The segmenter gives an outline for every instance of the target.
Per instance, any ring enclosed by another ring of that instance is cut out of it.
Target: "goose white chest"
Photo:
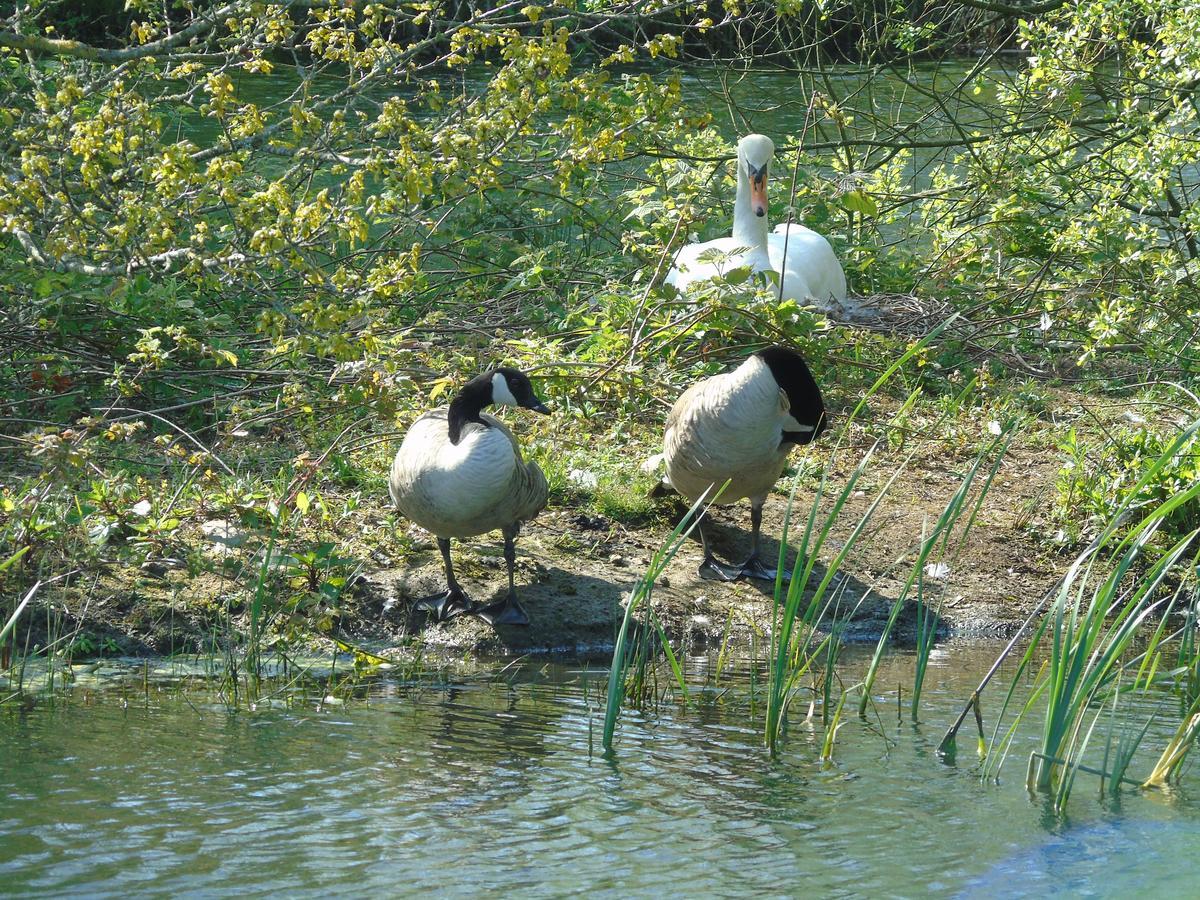
[[[448,436],[447,409],[439,408],[420,417],[407,432],[392,467],[388,490],[400,511],[426,529],[441,537],[465,537],[510,525],[516,517],[511,506],[514,482],[518,477],[521,464],[512,440],[502,423],[490,415],[481,416],[487,427],[472,423],[464,429],[458,444],[451,443]]]

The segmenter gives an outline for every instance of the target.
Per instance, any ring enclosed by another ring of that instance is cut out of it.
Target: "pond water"
[[[820,724],[796,720],[778,760],[765,756],[749,664],[715,681],[712,657],[689,660],[695,703],[622,716],[615,760],[600,755],[602,669],[527,660],[423,681],[375,680],[343,703],[324,704],[321,691],[283,706],[232,711],[205,692],[140,681],[103,690],[77,688],[25,711],[0,709],[0,894],[20,896],[417,894],[558,896],[585,892],[598,895],[1012,896],[1038,894],[1190,896],[1195,886],[1185,875],[1200,837],[1200,804],[1193,772],[1173,794],[1130,791],[1116,804],[1095,799],[1095,782],[1080,776],[1067,818],[1057,817],[1022,785],[1031,738],[1021,736],[1000,784],[980,783],[972,751],[949,766],[934,753],[944,728],[1000,646],[954,643],[937,648],[931,663],[920,726],[897,720],[896,685],[911,684],[912,655],[895,652],[880,672],[877,714],[869,723],[851,717],[838,734],[833,765],[820,764]],[[840,675],[851,684],[865,663],[866,651],[852,650]],[[988,728],[1004,689],[984,696]],[[1145,741],[1157,753],[1169,729],[1166,722]],[[1145,771],[1149,754],[1130,770]]]

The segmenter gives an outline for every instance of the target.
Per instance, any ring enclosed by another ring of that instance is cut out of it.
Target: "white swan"
[[[788,348],[774,346],[754,353],[733,372],[709,377],[691,386],[674,404],[667,418],[663,445],[668,482],[691,502],[731,481],[715,502],[719,505],[731,504],[742,498],[750,499],[752,528],[750,557],[740,566],[718,563],[711,553],[709,539],[702,521],[700,529],[704,558],[700,568],[701,576],[732,580],[742,576],[774,580],[776,569],[766,566],[759,557],[759,537],[764,501],[780,476],[793,445],[811,443],[825,427],[825,412],[820,389],[801,356]]]
[[[524,462],[516,438],[501,421],[480,411],[489,404],[522,406],[541,413],[550,412],[535,395],[527,375],[515,369],[501,368],[483,373],[467,383],[448,405],[424,413],[408,430],[391,468],[388,491],[398,510],[437,537],[448,583],[447,591],[417,600],[416,607],[429,611],[438,622],[465,612],[475,614],[491,624],[528,625],[530,620],[517,601],[514,586],[515,542],[521,524],[545,508],[549,492],[546,480],[536,462]],[[450,539],[481,534],[496,529],[503,530],[509,589],[506,598],[485,606],[477,606],[456,582],[450,555]]]
[[[737,188],[731,237],[684,245],[676,254],[673,267],[664,280],[681,291],[694,283],[725,275],[737,268],[749,265],[754,272],[770,271],[783,274],[783,298],[813,302],[826,310],[846,303],[847,290],[844,272],[830,244],[823,236],[800,224],[781,224],[769,235],[768,230],[766,186],[769,166],[774,150],[772,141],[764,135],[752,134],[740,139],[737,156]],[[709,260],[710,251],[728,255],[727,259],[717,262]]]

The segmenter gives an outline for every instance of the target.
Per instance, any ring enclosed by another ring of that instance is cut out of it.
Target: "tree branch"
[[[0,30],[0,46],[57,56],[63,56],[115,64],[158,55],[184,44],[210,30],[244,4],[239,2],[233,2],[203,14],[195,21],[179,31],[158,40],[142,45],[117,49],[99,48],[76,40],[58,39]]]
[[[86,275],[92,277],[101,277],[125,274],[142,269],[151,268],[161,271],[169,271],[181,262],[198,262],[205,268],[214,268],[222,264],[244,262],[248,257],[239,253],[221,257],[201,257],[191,248],[180,248],[140,259],[132,259],[125,263],[114,263],[99,265],[72,258],[56,258],[48,255],[39,247],[29,233],[21,229],[10,229],[13,235],[31,260],[38,265],[54,271]]]
[[[993,0],[958,0],[962,5],[999,14],[1010,17],[1025,18],[1053,11],[1068,5],[1068,0],[1043,0],[1025,7],[1011,5]]]

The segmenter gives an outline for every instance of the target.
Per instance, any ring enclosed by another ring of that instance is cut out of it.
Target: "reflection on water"
[[[747,669],[697,692],[693,707],[623,717],[615,762],[591,753],[599,742],[601,673],[576,666],[538,664],[431,688],[379,681],[364,700],[337,706],[232,712],[176,690],[95,693],[0,716],[0,882],[15,895],[242,894],[416,893],[560,895],[577,891],[625,894],[994,895],[1036,883],[1041,893],[1088,884],[1102,894],[1118,883],[1169,892],[1200,827],[1200,804],[1187,796],[1127,795],[1118,809],[1099,805],[1080,782],[1069,823],[1054,819],[1020,785],[1019,761],[1000,785],[982,785],[972,771],[973,757],[952,768],[935,758],[941,731],[999,647],[974,644],[945,647],[930,664],[923,726],[897,721],[896,686],[911,684],[912,657],[896,654],[880,672],[878,704],[870,722],[851,719],[839,734],[834,767],[820,766],[820,725],[795,721],[781,759],[771,762],[763,752]],[[693,683],[703,685],[711,661],[691,660]],[[1127,879],[1089,883],[1089,865]],[[852,652],[844,678],[864,662]],[[1031,746],[1019,739],[1014,760]]]

